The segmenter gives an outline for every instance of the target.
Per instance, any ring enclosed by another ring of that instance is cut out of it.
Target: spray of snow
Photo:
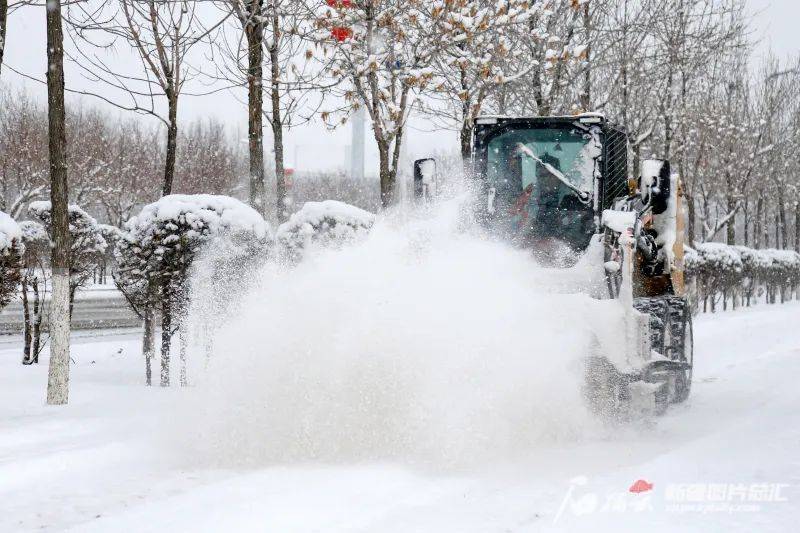
[[[608,304],[569,290],[580,282],[553,283],[554,272],[536,266],[529,254],[464,231],[456,201],[432,216],[379,216],[368,237],[343,248],[317,250],[292,267],[273,263],[260,267],[242,293],[242,302],[222,321],[213,305],[197,305],[193,322],[208,324],[208,316],[216,317],[212,345],[191,347],[193,385],[180,418],[178,445],[182,453],[191,448],[215,464],[237,465],[316,461],[394,460],[415,465],[456,466],[535,453],[538,444],[580,439],[595,422],[583,403],[581,358],[599,343],[608,347],[608,342],[591,332],[608,328],[615,318]]]

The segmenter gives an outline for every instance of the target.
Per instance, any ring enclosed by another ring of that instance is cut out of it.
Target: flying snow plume
[[[367,238],[340,249],[319,249],[294,266],[262,265],[221,317],[213,298],[196,306],[192,321],[208,331],[193,348],[194,384],[185,418],[192,447],[201,449],[208,459],[224,464],[263,464],[299,461],[397,460],[420,465],[458,465],[528,454],[540,443],[577,439],[591,423],[581,392],[583,366],[579,363],[594,341],[598,321],[609,320],[602,304],[585,294],[569,294],[577,285],[553,283],[553,272],[537,266],[528,253],[460,231],[455,202],[428,218],[379,217]]]

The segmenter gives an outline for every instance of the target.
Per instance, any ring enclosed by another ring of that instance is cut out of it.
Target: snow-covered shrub
[[[740,286],[744,268],[740,254],[737,250],[730,246],[720,243],[710,242],[697,245],[696,250],[698,257],[694,272],[703,297],[704,309],[708,306],[708,300],[710,296],[711,310],[715,311],[716,295],[720,293],[726,306],[728,294]]]
[[[702,266],[702,262],[699,255],[695,249],[688,246],[684,246],[684,271],[687,277],[696,277]]]
[[[0,211],[0,309],[8,304],[15,293],[20,279],[21,260],[24,249],[20,227],[8,214]]]
[[[119,265],[118,272],[125,285],[156,282],[162,290],[171,290],[183,287],[188,270],[199,248],[213,239],[223,238],[232,245],[236,244],[241,248],[263,244],[271,238],[269,226],[256,211],[230,196],[201,195],[169,195],[144,207],[140,213],[129,220],[121,232],[115,255]]]
[[[68,205],[70,244],[70,302],[74,301],[75,291],[91,280],[107,249],[108,245],[101,232],[97,221],[77,205]],[[52,241],[52,214],[51,201],[37,201],[30,204],[28,210],[30,215],[39,220]]]
[[[25,251],[23,255],[23,266],[20,285],[23,310],[23,332],[24,336],[23,359],[23,364],[29,364],[38,363],[38,356],[42,349],[41,334],[44,311],[45,296],[49,279],[47,267],[50,259],[50,248],[51,242],[43,225],[37,222],[28,220],[19,223]]]
[[[766,281],[769,275],[772,262],[762,251],[743,246],[732,246],[741,258],[743,266],[741,280],[741,286],[743,295],[746,299],[748,305],[755,294],[758,286]]]
[[[769,249],[760,250],[742,246],[731,246],[720,243],[704,243],[697,246],[697,251],[687,247],[684,262],[687,276],[697,279],[702,300],[707,304],[710,300],[712,312],[715,305],[715,299],[722,294],[724,304],[728,296],[732,297],[735,306],[737,296],[741,295],[743,301],[749,305],[753,297],[765,292],[768,303],[776,302],[776,296],[779,292],[783,301],[800,287],[800,254],[794,251]]]
[[[319,202],[308,202],[297,212],[291,215],[288,221],[279,227],[276,234],[276,241],[285,255],[292,260],[300,260],[307,249],[313,245],[320,246],[338,246],[352,242],[368,233],[375,221],[375,215],[359,208],[342,202],[330,200]]]
[[[117,266],[115,281],[137,313],[144,317],[155,305],[160,305],[162,325],[162,385],[169,385],[169,354],[171,338],[180,325],[180,320],[173,322],[173,315],[176,311],[180,317],[185,311],[189,296],[188,273],[199,251],[211,242],[225,243],[229,251],[235,249],[242,255],[259,253],[270,241],[272,230],[257,211],[229,196],[201,195],[170,195],[146,206],[125,224],[116,251]]]
[[[707,270],[715,271],[721,276],[727,276],[731,274],[740,274],[743,269],[742,259],[736,248],[725,244],[712,242],[697,244],[697,251],[703,262],[703,267]]]
[[[779,292],[782,302],[787,299],[787,295],[791,294],[792,289],[800,285],[800,254],[790,250],[767,249],[759,251],[763,257],[765,262],[769,263],[765,278],[768,288],[768,298],[772,304],[776,301],[776,296]]]
[[[754,280],[761,279],[765,276],[771,265],[771,261],[766,258],[763,251],[754,249],[744,246],[732,246],[731,248],[738,253],[742,263],[742,272],[743,276],[748,277]]]

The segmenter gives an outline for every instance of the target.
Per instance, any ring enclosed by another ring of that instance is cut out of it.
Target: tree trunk
[[[500,85],[496,92],[496,97],[498,109],[498,114],[503,115],[507,113],[507,83],[502,83],[504,84]]]
[[[29,300],[27,295],[28,289],[27,277],[23,276],[21,283],[21,295],[23,311],[23,320],[24,338],[23,357],[22,361],[23,365],[30,365],[33,361],[31,350],[32,346],[32,320]]]
[[[631,147],[633,157],[632,158],[632,167],[633,176],[635,177],[640,175],[641,167],[641,146],[638,144],[632,144]]]
[[[761,246],[762,222],[763,216],[762,214],[763,210],[763,198],[759,197],[756,203],[756,212],[754,217],[753,230],[753,244],[754,248],[759,249]]]
[[[583,8],[583,26],[585,42],[587,47],[585,52],[586,54],[586,63],[583,74],[583,79],[580,97],[581,106],[584,112],[591,112],[591,24],[590,7],[588,1]]]
[[[74,304],[75,295],[78,287],[72,283],[70,283],[69,292],[69,314],[70,318],[71,318],[73,314]]]
[[[695,235],[696,229],[695,225],[696,217],[696,210],[695,201],[693,196],[685,192],[684,197],[686,201],[687,211],[687,238],[689,246],[694,246],[696,234]]]
[[[184,387],[188,385],[187,360],[187,350],[188,338],[186,330],[186,322],[182,316],[179,331],[179,347],[180,369],[180,386]]]
[[[144,318],[144,329],[142,347],[143,356],[145,358],[146,382],[147,387],[152,385],[152,359],[154,358],[155,346],[155,315],[152,303],[145,309]]]
[[[460,65],[460,74],[461,94],[463,95],[461,99],[461,117],[462,121],[460,133],[460,148],[462,160],[462,165],[466,175],[472,153],[471,138],[473,125],[471,121],[471,108],[472,104],[469,91],[470,87],[468,81],[466,68]]]
[[[390,164],[389,160],[390,156],[388,143],[384,141],[378,141],[379,163],[380,190],[382,207],[387,208],[393,203],[394,189],[394,181],[390,169]]]
[[[53,289],[51,303],[50,328],[51,332],[47,398],[48,405],[62,405],[68,402],[69,389],[70,331],[69,302],[69,265],[70,241],[68,211],[68,189],[64,94],[63,39],[61,12],[61,0],[49,0],[46,5],[47,47],[48,130],[52,212],[52,237],[53,243],[51,255],[52,283]]]
[[[170,348],[171,340],[172,318],[171,305],[170,296],[167,289],[164,289],[162,294],[161,341],[161,358],[160,385],[166,388],[170,383]]]
[[[671,112],[672,112],[672,91],[671,89],[673,85],[673,62],[670,58],[666,87],[668,88],[665,96],[663,108],[664,138],[662,152],[663,150],[663,158],[669,160],[671,155],[672,142],[673,138],[673,128]]]
[[[4,49],[6,41],[7,18],[8,8],[8,0],[0,0],[0,73],[2,72],[2,68],[4,53]]]
[[[781,230],[781,236],[780,247],[785,250],[789,248],[788,235],[788,229],[786,210],[786,206],[783,191],[782,193],[782,188],[779,188],[778,201],[778,224]],[[776,247],[778,246],[777,242],[778,242],[776,237]]]
[[[736,201],[734,197],[734,192],[731,173],[727,172],[726,177],[727,188],[726,195],[726,204],[727,212],[730,213],[736,209]],[[736,238],[735,227],[736,217],[734,213],[726,223],[726,243],[729,245],[736,245]]]
[[[288,217],[286,201],[287,188],[285,178],[284,158],[283,125],[281,112],[280,69],[279,45],[281,37],[278,16],[272,16],[272,43],[269,49],[271,68],[271,98],[272,114],[271,121],[274,144],[274,156],[276,179],[276,197],[278,218],[279,222],[284,222]]]
[[[743,237],[743,243],[745,247],[749,246],[749,236],[750,216],[749,207],[750,203],[746,197],[742,205],[743,205],[743,222],[744,226]]]
[[[796,252],[800,253],[800,201],[795,204],[795,248]]]
[[[781,231],[780,218],[778,213],[776,213],[774,219],[774,223],[775,233],[774,238],[775,244],[775,248],[780,248],[781,236]]]
[[[462,123],[460,134],[460,148],[463,168],[466,176],[471,170],[472,144],[473,124],[466,116]]]
[[[38,279],[34,278],[31,284],[34,293],[33,308],[33,321],[32,344],[32,363],[37,364],[39,363],[39,358],[41,338],[41,326],[43,318],[43,305],[39,289],[39,283]]]
[[[265,212],[265,185],[263,127],[263,25],[260,17],[261,9],[261,0],[250,0],[249,17],[244,28],[248,44],[248,126],[249,148],[249,164],[250,182],[249,199],[251,206],[264,216]]]
[[[177,108],[178,100],[174,90],[167,90],[168,103],[169,101],[167,136],[166,155],[163,187],[161,195],[166,196],[172,194],[175,170],[177,149]]]

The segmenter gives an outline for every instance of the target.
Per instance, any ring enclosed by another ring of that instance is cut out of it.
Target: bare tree
[[[47,403],[51,405],[67,404],[69,395],[70,325],[70,285],[69,268],[70,244],[68,204],[67,156],[64,93],[63,38],[60,0],[49,0],[46,6],[47,38],[47,71],[50,177],[50,192],[52,207],[52,239],[53,243],[51,259],[53,293],[51,300],[50,330],[51,334],[47,398]]]
[[[130,103],[111,102],[119,107],[158,118],[166,126],[166,146],[162,195],[171,194],[174,182],[178,135],[178,108],[179,98],[193,73],[186,60],[191,49],[217,28],[221,21],[215,21],[207,28],[197,14],[197,3],[183,0],[112,0],[98,4],[90,3],[76,3],[69,12],[70,27],[73,31],[73,38],[81,43],[76,47],[77,55],[72,58],[91,80],[121,91]],[[122,72],[95,51],[99,50],[115,50],[126,45],[133,49],[141,64],[141,70],[137,73]],[[166,101],[166,115],[162,114],[156,102],[162,98]],[[96,34],[100,40],[94,41]]]
[[[247,63],[245,70],[248,95],[248,137],[249,159],[249,203],[263,215],[265,211],[266,198],[264,158],[263,119],[263,89],[264,21],[262,0],[232,0],[229,4],[242,28],[245,40]]]
[[[4,92],[0,94],[0,144],[3,148],[0,152],[0,208],[14,218],[19,218],[25,211],[29,202],[47,193],[48,185],[47,120],[46,110],[35,104],[33,100],[24,94]]]
[[[240,172],[244,170],[244,163],[236,146],[227,137],[224,124],[214,120],[197,120],[183,128],[178,140],[179,154],[176,165],[176,175],[175,190],[180,193],[193,194],[199,193],[228,194],[237,186]]]
[[[215,39],[214,46],[226,60],[217,73],[217,77],[235,85],[246,86],[248,91],[248,125],[250,168],[250,203],[265,215],[267,208],[264,202],[266,170],[264,160],[264,121],[270,126],[272,137],[272,167],[275,177],[275,206],[280,222],[286,219],[287,189],[285,171],[285,156],[284,137],[286,130],[310,119],[324,89],[320,79],[324,67],[310,62],[314,51],[302,49],[309,42],[313,19],[303,2],[292,0],[228,0],[224,7],[236,16],[237,29],[224,32],[225,39]],[[264,102],[264,89],[267,85],[267,106]],[[301,114],[300,109],[308,104],[308,111]]]

